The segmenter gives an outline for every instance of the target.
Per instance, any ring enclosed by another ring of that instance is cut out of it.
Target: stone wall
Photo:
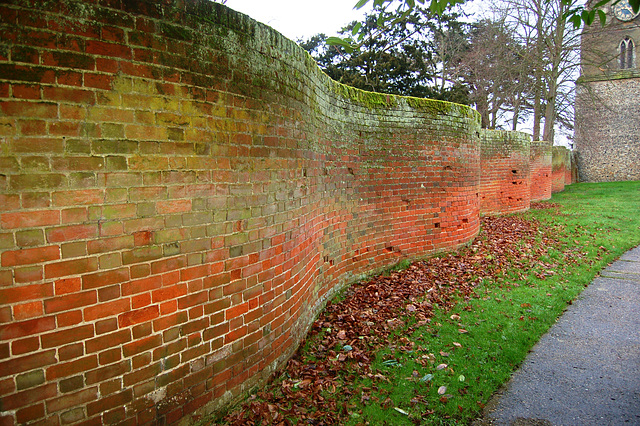
[[[610,11],[610,5],[606,5],[604,10],[607,14],[607,22],[605,26],[597,25],[585,26],[581,40],[581,76],[576,83],[575,118],[575,148],[577,152],[577,166],[580,181],[594,182],[636,180],[640,180],[640,87],[640,57],[637,52],[640,41],[640,16],[626,22],[616,19]],[[620,53],[621,42],[628,38],[634,45],[632,67],[621,68]]]
[[[640,73],[633,73],[622,74],[611,80],[599,80],[582,78],[576,86],[576,111],[575,134],[579,180],[589,182],[640,180],[640,108]]]
[[[481,149],[480,214],[501,214],[525,211],[529,209],[531,197],[531,136],[527,133],[482,129],[480,133]]]
[[[532,202],[537,201],[547,200],[551,198],[552,154],[552,142],[548,141],[532,141],[530,151],[531,185],[531,196],[530,198]]]
[[[478,114],[469,108],[442,102],[372,94],[345,87],[327,78],[303,50],[268,27],[208,0],[126,1],[114,0],[37,2],[18,0],[0,5],[0,393],[0,424],[151,423],[187,423],[197,416],[223,407],[269,376],[290,355],[325,302],[348,282],[405,258],[419,258],[471,242],[479,227],[480,154]],[[518,200],[513,210],[524,207],[526,166],[517,164]]]

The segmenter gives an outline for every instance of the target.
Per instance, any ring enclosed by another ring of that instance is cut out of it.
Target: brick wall
[[[115,0],[39,2],[17,1],[0,5],[0,343],[0,424],[45,424],[187,422],[194,416],[222,408],[268,376],[290,355],[325,302],[344,284],[401,259],[425,256],[469,242],[479,232],[479,115],[469,108],[441,102],[371,94],[344,87],[328,79],[299,47],[270,29],[220,5],[202,0],[152,2]]]
[[[554,146],[552,153],[552,193],[564,191],[565,185],[569,185],[572,183],[571,170],[571,151],[563,146]]]
[[[530,196],[531,202],[536,201],[547,200],[551,198],[552,157],[552,142],[544,141],[531,141],[530,152],[531,183]]]
[[[530,135],[525,133],[482,129],[480,133],[481,149],[480,214],[501,214],[518,212],[528,210],[530,205],[531,168],[530,155],[530,147],[531,139]]]

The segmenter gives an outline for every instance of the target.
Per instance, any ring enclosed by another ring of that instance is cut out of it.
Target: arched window
[[[635,67],[635,47],[633,42],[628,36],[620,43],[619,52],[620,69],[629,69]]]

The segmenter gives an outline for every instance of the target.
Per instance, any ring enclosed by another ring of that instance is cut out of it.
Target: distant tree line
[[[577,7],[578,1],[556,0],[494,0],[491,4],[491,17],[471,22],[463,15],[464,7],[448,8],[442,14],[418,5],[399,15],[379,5],[360,22],[353,22],[341,30],[338,38],[319,34],[299,42],[330,77],[345,84],[370,91],[445,100],[474,106],[481,113],[483,127],[517,129],[523,121],[533,122],[533,139],[554,140],[556,124],[572,130],[573,116],[573,82],[579,61],[579,32],[566,21],[567,13]]]

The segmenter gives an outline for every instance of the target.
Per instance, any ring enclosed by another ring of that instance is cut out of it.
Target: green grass
[[[351,414],[347,424],[403,425],[424,424],[467,424],[480,415],[484,405],[522,362],[530,349],[599,271],[626,251],[640,244],[640,182],[576,184],[567,187],[564,192],[555,194],[550,202],[559,204],[560,208],[533,210],[523,216],[542,222],[541,229],[558,240],[557,246],[545,248],[541,257],[532,259],[530,270],[509,270],[485,282],[476,289],[476,297],[460,302],[450,311],[439,310],[429,324],[417,328],[409,323],[386,348],[378,353],[372,367],[372,377],[358,377],[348,387],[354,391],[349,410]]]

